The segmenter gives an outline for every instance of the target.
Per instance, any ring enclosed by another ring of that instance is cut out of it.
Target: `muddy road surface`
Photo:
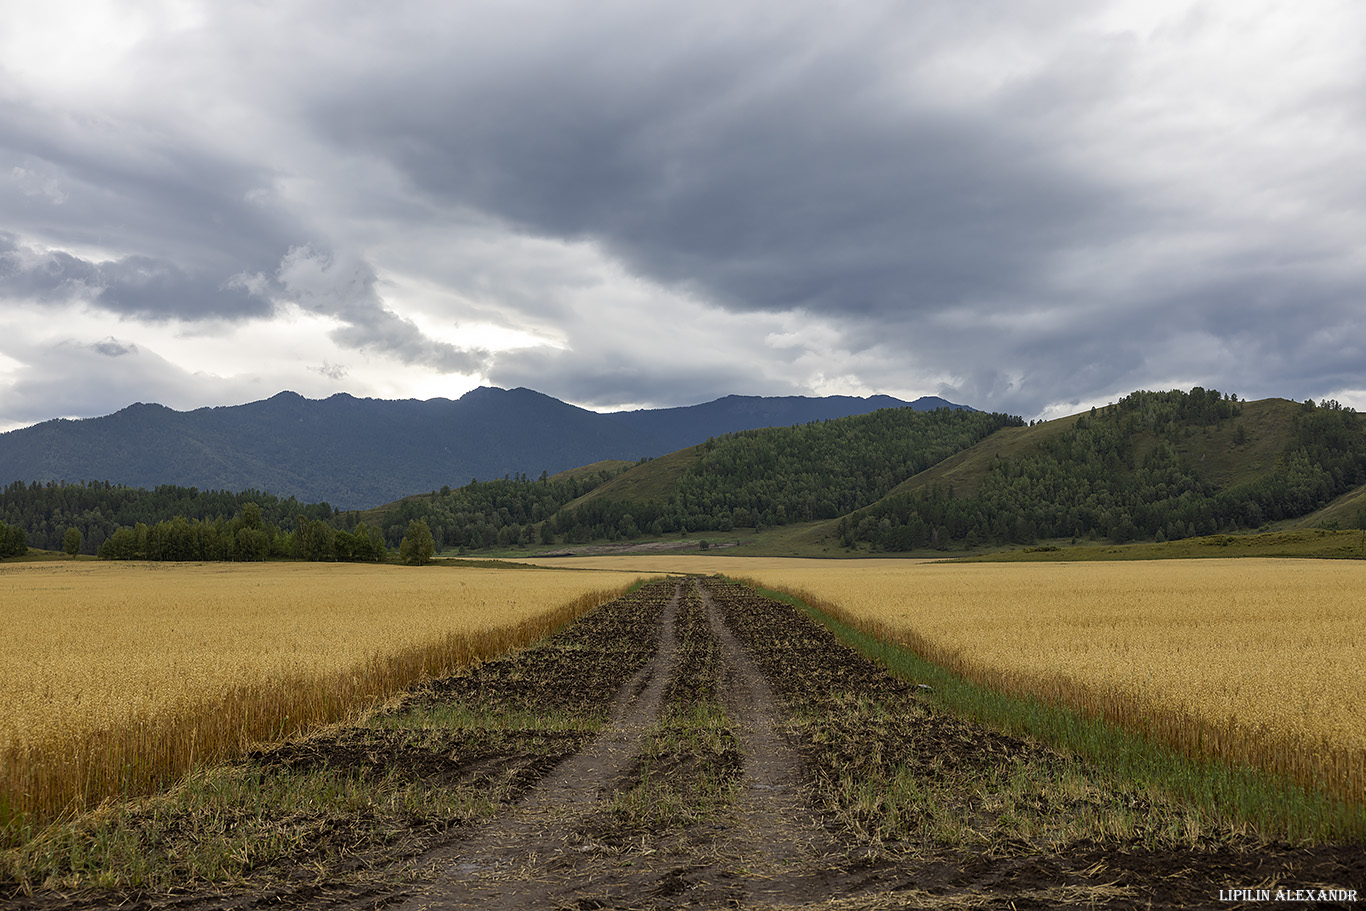
[[[314,835],[285,853],[245,865],[229,885],[192,881],[173,889],[21,893],[0,883],[0,905],[31,911],[58,907],[148,909],[601,909],[728,908],[849,909],[1261,907],[1228,898],[1232,890],[1272,887],[1366,891],[1366,853],[1359,847],[1293,847],[1263,842],[1050,750],[942,713],[914,681],[898,680],[792,608],[720,579],[657,582],[599,610],[534,648],[423,687],[377,718],[261,752],[243,761],[255,776],[325,774],[399,782],[416,797],[402,814],[320,812]],[[1314,907],[1355,907],[1327,900]]]

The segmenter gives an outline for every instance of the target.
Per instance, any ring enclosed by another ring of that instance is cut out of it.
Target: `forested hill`
[[[1198,387],[1188,392],[1136,392],[1107,407],[1046,424],[1009,431],[964,452],[905,482],[885,498],[842,519],[833,530],[845,547],[889,551],[1033,543],[1043,539],[1165,540],[1247,530],[1308,515],[1366,482],[1366,423],[1361,415],[1332,401],[1298,403],[1277,399],[1249,402]]]
[[[1366,418],[1335,402],[1245,401],[1198,387],[1188,392],[1137,392],[1110,406],[1028,427],[1021,418],[948,408],[924,413],[903,407],[796,426],[732,432],[651,460],[596,462],[567,472],[444,485],[362,513],[285,500],[255,490],[240,494],[172,487],[136,491],[104,484],[6,486],[0,495],[0,532],[26,531],[33,546],[55,549],[68,529],[80,531],[88,554],[120,526],[148,525],[148,553],[181,553],[169,544],[216,542],[234,556],[290,555],[313,559],[357,559],[356,541],[378,553],[398,545],[414,520],[425,520],[439,547],[468,549],[642,540],[684,532],[715,532],[803,524],[787,538],[843,544],[851,553],[965,549],[1063,539],[1163,540],[1263,528],[1274,523],[1334,521],[1353,528],[1366,521]]]
[[[1020,417],[944,408],[927,412],[896,408],[793,427],[743,431],[710,438],[703,444],[636,465],[620,474],[604,469],[586,491],[583,478],[518,478],[478,484],[406,500],[385,513],[377,509],[365,515],[391,538],[415,518],[425,520],[442,545],[474,549],[494,545],[574,543],[627,540],[678,532],[728,531],[834,518],[879,499],[901,481],[1005,427],[1023,425]]]
[[[247,405],[178,412],[159,405],[137,404],[110,416],[76,421],[56,420],[0,435],[0,486],[15,481],[108,481],[133,487],[183,486],[219,490],[261,490],[306,502],[327,502],[343,509],[364,509],[418,492],[485,479],[556,472],[605,459],[636,459],[660,455],[729,431],[865,413],[900,401],[884,397],[770,398],[731,396],[700,406],[610,414],[590,412],[528,389],[485,388],[473,390],[458,400],[398,401],[359,399],[341,393],[319,402],[287,392]],[[943,400],[925,399],[911,408],[940,406]]]

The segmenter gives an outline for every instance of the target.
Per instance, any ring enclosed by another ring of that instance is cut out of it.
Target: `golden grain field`
[[[46,816],[114,794],[153,788],[198,762],[218,760],[255,742],[335,719],[423,679],[535,639],[557,624],[614,596],[639,576],[627,573],[342,564],[181,564],[36,563],[0,565],[0,808],[0,817],[27,810]]]
[[[828,561],[668,554],[546,561],[612,572],[305,564],[10,564],[0,572],[0,824],[12,808],[50,814],[112,794],[157,786],[198,761],[213,761],[259,741],[342,716],[429,675],[529,641],[649,572],[721,572],[801,595],[863,628],[983,684],[1055,700],[1149,733],[1186,752],[1265,767],[1361,802],[1366,798],[1366,563],[1339,561],[1249,559],[1097,563],[953,564],[884,560]]]
[[[1065,564],[902,564],[896,561],[800,562],[773,568],[757,565],[748,575],[767,585],[828,603],[851,622],[890,641],[906,644],[931,661],[991,686],[1059,701],[1152,734],[1187,753],[1263,767],[1330,790],[1359,803],[1366,799],[1366,565],[1348,561],[1244,559]]]
[[[544,564],[659,572],[719,572],[801,595],[878,637],[905,645],[935,663],[988,686],[1051,699],[1147,733],[1193,757],[1213,757],[1268,769],[1334,792],[1358,804],[1366,803],[1366,563],[1304,559],[1221,559],[1064,563],[959,564],[881,559],[822,560],[667,554],[546,560]]]

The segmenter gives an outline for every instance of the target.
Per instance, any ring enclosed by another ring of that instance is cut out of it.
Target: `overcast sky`
[[[1141,388],[1212,387],[1244,397],[1335,398],[1366,411],[1366,5],[1356,0],[803,2],[352,2],[0,1],[0,431],[54,417],[104,415],[139,400],[184,408],[256,401],[288,388],[310,397],[455,398],[477,385],[527,386],[594,410],[691,404],[726,394],[926,394],[1031,418],[1061,416]]]

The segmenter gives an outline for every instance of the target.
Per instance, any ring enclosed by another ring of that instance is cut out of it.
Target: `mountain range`
[[[888,396],[762,397],[733,395],[693,406],[611,413],[592,412],[526,388],[479,387],[456,400],[379,400],[340,394],[314,401],[288,391],[254,403],[179,412],[161,405],[138,403],[104,417],[77,420],[57,419],[0,435],[0,483],[96,480],[146,487],[168,484],[237,491],[255,489],[308,502],[324,501],[343,509],[364,509],[413,493],[508,475],[552,473],[606,459],[636,460],[663,455],[724,433],[771,426],[789,426],[902,406],[922,411],[966,408],[932,396],[908,402]]]

